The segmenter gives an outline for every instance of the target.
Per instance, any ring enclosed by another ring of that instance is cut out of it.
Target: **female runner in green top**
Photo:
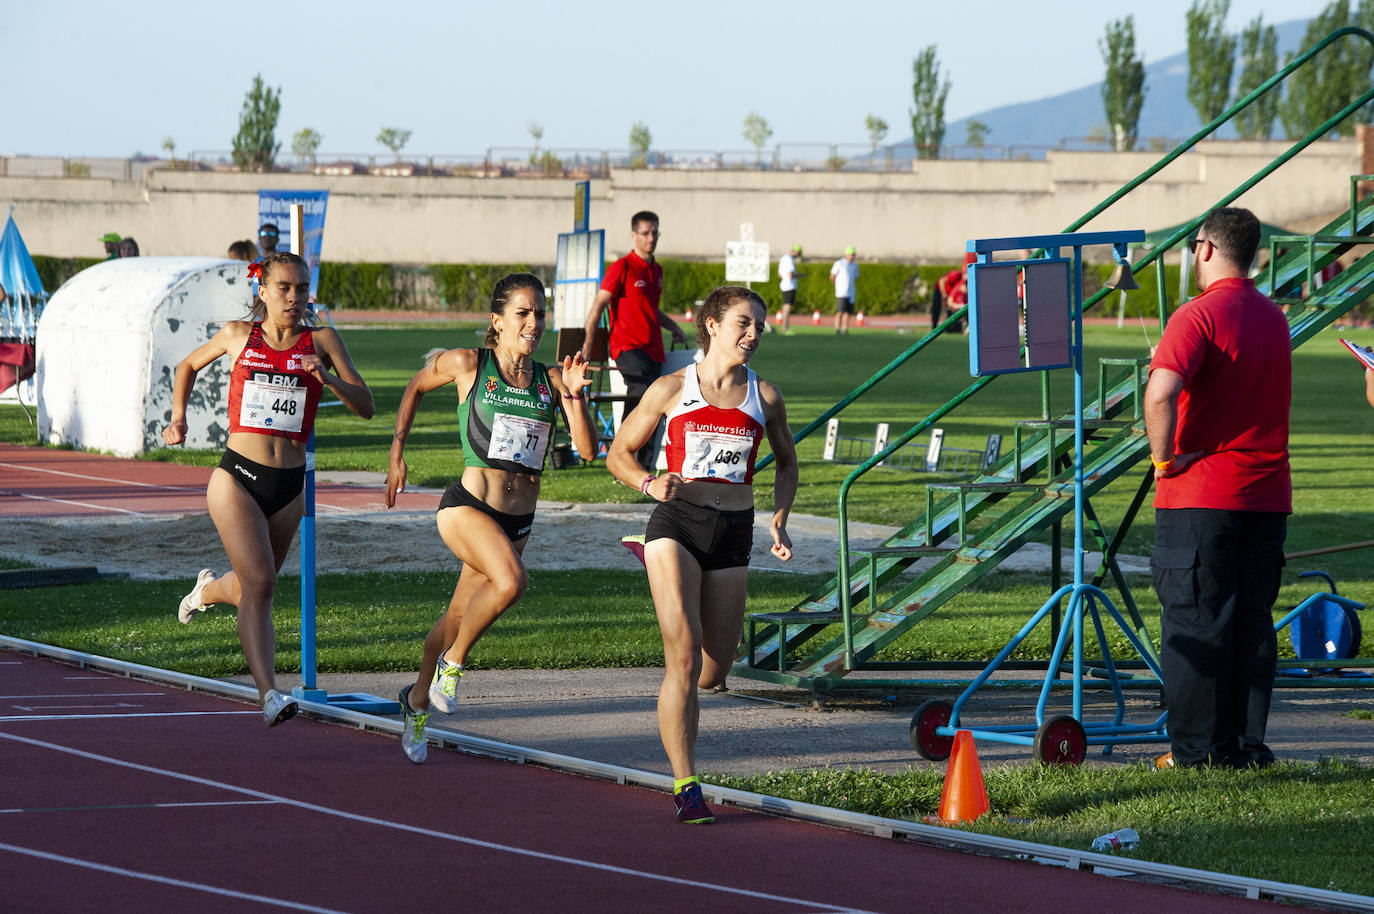
[[[440,536],[462,563],[462,570],[447,610],[430,631],[415,685],[402,688],[400,699],[405,721],[402,744],[407,757],[418,765],[427,757],[424,729],[431,706],[450,714],[456,709],[456,683],[471,648],[492,623],[521,598],[528,580],[521,556],[532,525],[542,469],[557,409],[561,403],[575,447],[583,455],[595,454],[596,442],[581,393],[591,383],[587,363],[580,353],[548,368],[532,360],[545,327],[545,298],[542,280],[529,273],[505,276],[494,288],[485,349],[433,350],[405,390],[398,412],[387,477],[386,503],[389,508],[405,486],[407,467],[402,451],[420,401],[425,394],[451,383],[458,389],[460,426],[465,465],[461,478],[444,493],[436,518]]]

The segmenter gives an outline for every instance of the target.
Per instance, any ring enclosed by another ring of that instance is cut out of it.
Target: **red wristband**
[[[649,495],[648,489],[651,483],[659,477],[651,474],[645,478],[641,484],[641,491],[645,496]]]

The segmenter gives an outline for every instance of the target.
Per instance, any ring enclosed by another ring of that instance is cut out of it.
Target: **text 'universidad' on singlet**
[[[501,376],[493,350],[479,348],[473,387],[466,401],[457,407],[465,465],[538,475],[542,471],[556,413],[554,394],[546,366],[533,362],[533,379],[528,387],[522,388],[508,385]]]
[[[246,344],[236,359],[231,373],[228,410],[231,433],[248,432],[286,438],[296,441],[307,441],[311,432],[323,385],[314,375],[303,369],[301,355],[315,353],[311,329],[303,330],[293,346],[286,350],[277,350],[268,346],[262,334],[261,322],[254,322]]]
[[[676,473],[685,479],[737,484],[752,483],[758,449],[765,434],[765,420],[756,373],[747,368],[747,393],[744,403],[738,407],[722,408],[709,405],[702,395],[697,374],[697,366],[693,364],[684,369],[684,382],[679,400],[668,416],[665,449],[669,472]]]

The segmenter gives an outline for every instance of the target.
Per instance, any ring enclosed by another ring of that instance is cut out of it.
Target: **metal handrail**
[[[1234,117],[1333,42],[1348,35],[1360,36],[1374,48],[1374,34],[1358,27],[1346,27],[1335,31],[1303,53],[1169,153],[1067,227],[1065,233],[1076,231],[1156,174],[1219,127]],[[841,484],[837,500],[839,541],[837,579],[837,597],[841,611],[847,615],[851,605],[848,524],[847,514],[849,491],[857,480],[958,405],[964,402],[997,376],[989,375],[977,379],[964,390],[851,471]],[[1271,162],[1209,209],[1228,205],[1374,98],[1374,86]],[[1205,218],[1205,214],[1188,222],[1131,267],[1133,273],[1158,260],[1182,239],[1191,235]],[[954,321],[966,316],[967,305],[919,343],[897,358],[860,388],[866,390],[912,356],[927,342]],[[1082,303],[1083,312],[1104,298],[1112,291],[1104,287]],[[1165,300],[1161,282],[1158,296],[1161,324],[1164,320]],[[857,397],[857,391],[841,403],[846,405]],[[822,419],[803,430],[808,435]],[[825,419],[839,411],[831,408]],[[846,657],[847,666],[853,658]]]

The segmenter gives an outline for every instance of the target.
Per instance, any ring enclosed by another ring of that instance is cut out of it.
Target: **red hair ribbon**
[[[248,269],[248,277],[251,279],[258,279],[262,271],[262,265],[260,261],[256,261],[249,264]]]

